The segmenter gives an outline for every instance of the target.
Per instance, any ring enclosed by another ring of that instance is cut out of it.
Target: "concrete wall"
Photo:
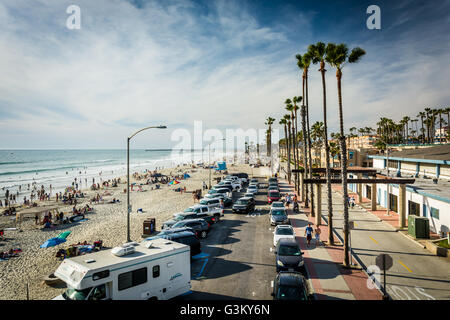
[[[409,214],[409,210],[408,201],[412,201],[419,204],[420,210],[420,216],[429,218],[430,223],[430,230],[439,234],[442,232],[448,232],[450,228],[450,203],[436,199],[414,192],[414,190],[407,187],[406,192],[406,220]],[[385,191],[387,190],[387,185],[377,184],[377,202],[381,207],[386,207]],[[390,194],[399,195],[399,189],[397,185],[390,185]],[[439,210],[439,219],[431,217],[431,207]],[[366,188],[366,184],[363,184],[363,196],[367,198]],[[349,184],[349,190],[356,190],[356,185],[351,189]]]

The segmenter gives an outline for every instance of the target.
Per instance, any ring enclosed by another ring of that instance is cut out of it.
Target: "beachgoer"
[[[315,238],[316,246],[319,245],[320,245],[320,238],[321,230],[319,226],[318,225],[315,231]]]
[[[305,234],[307,237],[307,246],[309,247],[310,242],[312,238],[312,236],[313,228],[312,228],[310,223],[309,223],[307,228],[305,230]]]

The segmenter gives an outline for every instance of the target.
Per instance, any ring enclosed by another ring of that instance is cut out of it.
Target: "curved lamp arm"
[[[151,126],[143,128],[137,131],[127,138],[129,139],[129,140],[134,137],[134,136],[142,131],[153,128],[164,129],[168,127],[166,126],[161,125],[159,126]]]

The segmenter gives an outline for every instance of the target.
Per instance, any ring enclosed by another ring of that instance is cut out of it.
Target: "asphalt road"
[[[194,260],[191,265],[192,273],[192,293],[182,297],[186,300],[256,299],[261,300],[271,300],[272,282],[276,276],[275,259],[274,253],[270,250],[273,246],[273,227],[270,227],[266,197],[266,190],[262,189],[256,197],[256,211],[252,214],[233,214],[231,208],[227,208],[220,222],[214,225],[212,230],[206,239],[202,240],[202,247],[203,257]],[[233,192],[233,201],[244,194]],[[266,182],[264,178],[259,178],[259,182]]]

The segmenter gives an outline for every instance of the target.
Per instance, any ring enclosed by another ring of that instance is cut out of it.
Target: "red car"
[[[281,195],[279,191],[270,191],[269,190],[267,200],[268,198],[268,204],[270,204],[275,201],[280,201],[281,197]]]

